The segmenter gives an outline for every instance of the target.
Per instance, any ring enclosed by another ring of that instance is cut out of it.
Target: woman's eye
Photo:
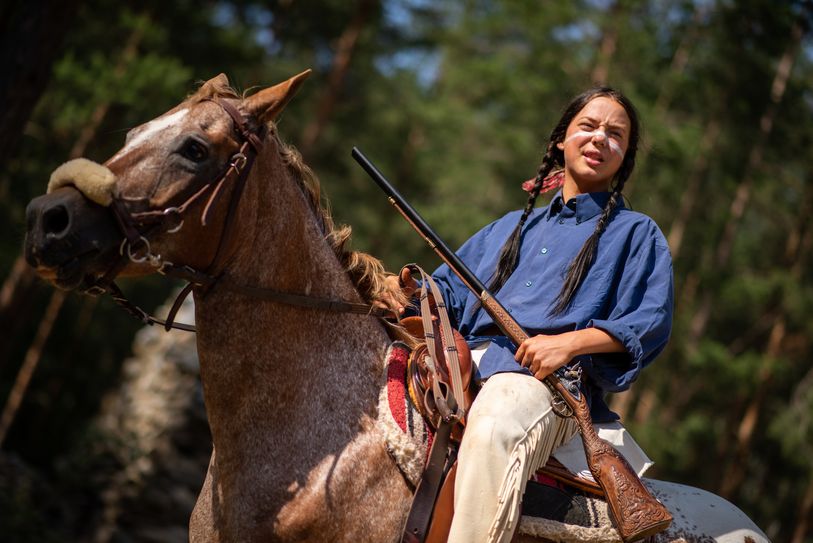
[[[182,156],[194,162],[201,162],[208,158],[208,149],[201,143],[195,140],[187,141],[181,151]]]

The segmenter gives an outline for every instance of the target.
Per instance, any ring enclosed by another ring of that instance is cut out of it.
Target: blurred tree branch
[[[6,160],[17,152],[24,127],[51,75],[51,68],[64,37],[71,27],[79,0],[32,0],[24,2],[7,2],[0,10],[0,67],[0,101],[3,105],[3,113],[0,117],[0,168],[5,169]]]

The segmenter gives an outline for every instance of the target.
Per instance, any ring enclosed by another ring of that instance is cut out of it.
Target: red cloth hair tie
[[[565,177],[564,170],[560,169],[552,172],[543,180],[541,188],[539,192],[541,194],[561,187],[564,183]],[[536,182],[536,178],[532,178],[522,183],[522,189],[528,192],[532,191]]]

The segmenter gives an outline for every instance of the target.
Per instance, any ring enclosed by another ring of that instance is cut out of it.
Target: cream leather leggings
[[[460,447],[455,487],[454,514],[448,543],[509,542],[519,521],[521,498],[530,476],[546,462],[552,450],[572,437],[577,431],[577,426],[569,419],[564,419],[553,413],[551,406],[551,393],[543,383],[528,375],[516,373],[501,373],[492,376],[485,382],[473,404],[467,420],[467,427]]]

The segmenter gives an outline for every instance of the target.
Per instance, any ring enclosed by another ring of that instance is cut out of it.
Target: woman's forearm
[[[592,327],[565,333],[570,341],[573,357],[586,354],[626,352],[626,348],[618,339],[601,329]]]
[[[580,330],[553,335],[536,335],[525,340],[518,348],[515,358],[522,366],[526,367],[540,380],[571,361],[574,357],[586,354],[616,352],[626,352],[623,344],[605,331],[595,328],[588,328]]]

